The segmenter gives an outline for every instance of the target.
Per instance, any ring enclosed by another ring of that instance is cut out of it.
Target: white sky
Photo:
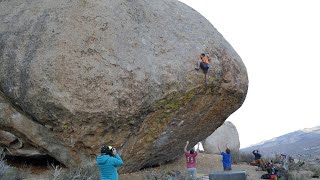
[[[242,107],[227,119],[234,123],[238,130],[240,138],[241,148],[291,132],[299,129],[308,128],[320,125],[320,44],[320,1],[316,0],[180,0],[196,10],[210,21],[213,25],[233,47],[241,57],[247,69],[249,77],[249,88],[247,97]]]

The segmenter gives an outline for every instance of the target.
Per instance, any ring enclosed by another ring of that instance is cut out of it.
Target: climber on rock
[[[195,69],[198,70],[201,68],[205,76],[204,75],[205,84],[207,84],[207,74],[210,66],[209,63],[210,59],[209,56],[204,53],[203,52],[200,56],[200,60],[197,63],[197,67],[196,65]]]

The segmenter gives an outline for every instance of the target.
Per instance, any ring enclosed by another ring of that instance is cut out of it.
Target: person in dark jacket
[[[97,162],[100,173],[100,176],[101,180],[118,180],[118,176],[117,167],[122,166],[123,166],[123,162],[121,158],[117,153],[116,149],[110,146],[103,146],[100,148],[100,152],[101,154],[96,157]]]
[[[251,152],[254,154],[255,158],[255,160],[261,159],[261,155],[258,150],[255,150]]]
[[[261,157],[261,155],[258,150],[255,150],[251,152],[254,154],[255,158],[255,160],[250,163],[250,165],[255,166],[257,166],[263,170],[265,170],[265,164]]]

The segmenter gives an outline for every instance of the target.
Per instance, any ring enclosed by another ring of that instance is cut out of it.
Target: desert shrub
[[[154,171],[150,170],[152,171],[146,171],[143,176],[143,179],[146,180],[158,180],[167,179],[171,176],[166,172],[160,172]]]
[[[231,151],[232,157],[232,163],[235,164],[242,162],[249,163],[253,161],[254,160],[254,156],[250,153],[244,152],[235,151]]]
[[[320,176],[320,165],[314,165],[313,166],[312,165],[310,169],[314,174],[314,176]]]
[[[236,164],[242,162],[250,163],[251,162],[255,159],[254,158],[252,154],[243,152],[231,151],[233,164]]]
[[[15,168],[8,165],[4,159],[5,158],[5,154],[4,152],[0,152],[0,180],[20,180],[24,179],[24,178],[28,172],[29,171],[25,172],[20,171]]]
[[[312,172],[308,171],[290,171],[288,174],[288,179],[291,180],[309,180],[312,176]]]
[[[99,179],[99,172],[98,167],[93,165],[89,165],[82,167],[75,168],[69,169],[62,169],[61,167],[52,165],[52,178],[55,180],[66,180],[64,179],[73,180],[92,180]]]
[[[5,155],[4,154],[2,151],[0,154],[0,179],[4,179],[3,178],[9,169],[10,168],[6,163],[4,160]]]
[[[22,171],[18,169],[11,167],[7,170],[7,171],[3,177],[3,180],[22,180],[26,178],[30,172],[28,171]]]
[[[290,161],[286,164],[288,164],[288,171],[283,169],[284,168],[279,168],[280,171],[282,175],[288,179],[293,180],[300,180],[309,179],[312,177],[318,177],[320,174],[320,166],[316,164],[311,164],[308,162],[301,161],[299,160],[298,162],[292,161]]]
[[[232,160],[232,164],[238,164],[240,161],[240,157],[239,153],[241,152],[238,151],[231,151]]]
[[[192,179],[191,177],[189,178],[187,178],[187,174],[186,173],[182,173],[179,171],[158,171],[150,170],[152,171],[148,171],[144,172],[143,177],[144,180],[187,180],[200,180],[201,178]]]
[[[274,157],[273,161],[275,164],[280,164],[281,162],[281,154],[275,154],[275,159]]]

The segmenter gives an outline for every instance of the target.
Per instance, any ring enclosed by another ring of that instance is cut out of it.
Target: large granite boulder
[[[215,154],[219,154],[220,152],[218,148],[219,145],[221,150],[225,152],[226,146],[232,150],[230,151],[234,151],[239,152],[240,147],[240,143],[239,136],[236,126],[231,122],[229,121],[225,121],[223,125],[222,125],[203,141],[203,146],[205,154],[206,153]]]
[[[82,0],[76,1],[54,0],[0,1],[0,129],[11,134],[22,142],[37,150],[39,154],[47,154],[68,167],[83,165],[94,159],[101,145],[113,145],[117,148],[125,163],[122,172],[128,172],[173,160],[182,154],[185,141],[189,140],[192,145],[208,136],[242,105],[246,96],[248,85],[248,79],[246,69],[240,57],[218,31],[203,17],[193,9],[176,0]],[[202,72],[193,70],[201,52],[207,52],[212,57],[208,86],[204,85]]]

